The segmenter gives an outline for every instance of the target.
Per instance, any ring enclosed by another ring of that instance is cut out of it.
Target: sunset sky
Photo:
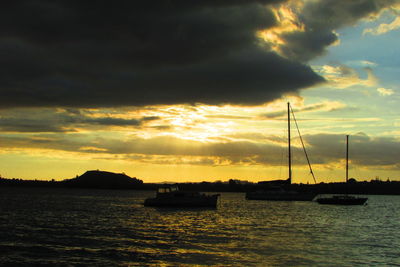
[[[211,0],[196,1],[176,0],[134,1],[22,0],[3,2],[0,16],[0,176],[8,178],[63,180],[96,169],[127,174],[147,182],[192,182],[236,179],[253,181],[287,178],[287,126],[286,103],[291,102],[318,182],[345,181],[345,136],[350,134],[350,176],[360,180],[380,179],[400,180],[400,48],[400,2],[396,0]],[[313,182],[293,123],[293,183]]]

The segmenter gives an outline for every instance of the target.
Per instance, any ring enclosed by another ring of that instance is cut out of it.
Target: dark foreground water
[[[365,206],[326,206],[311,202],[286,202],[246,201],[241,193],[222,193],[219,208],[211,210],[162,209],[143,207],[142,201],[154,192],[129,191],[0,188],[0,266],[42,265],[129,266],[400,266],[400,196],[369,196],[369,204]]]

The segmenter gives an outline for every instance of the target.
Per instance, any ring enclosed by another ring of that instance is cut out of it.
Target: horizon
[[[84,175],[88,172],[103,172],[113,174],[120,174],[125,175],[132,179],[137,179],[143,181],[143,183],[152,184],[176,184],[183,183],[181,184],[188,183],[222,183],[227,184],[232,180],[235,182],[239,182],[239,184],[253,183],[254,184],[261,182],[282,181],[286,181],[283,179],[279,179],[277,180],[273,179],[269,179],[254,181],[244,180],[232,178],[225,180],[218,179],[214,180],[204,181],[193,181],[182,179],[179,181],[168,181],[166,180],[154,182],[146,182],[146,178],[137,177],[135,176],[131,176],[123,172],[114,172],[103,170],[95,169],[97,170],[88,170],[81,174],[71,178],[59,179],[50,178],[48,179],[39,179],[35,178],[29,179],[23,179],[16,177],[4,177],[0,176],[0,179],[12,180],[16,179],[17,180],[25,181],[52,182],[62,182],[68,180],[74,179]],[[399,180],[392,180],[388,178],[384,180],[377,176],[375,178],[368,180],[367,179],[361,180],[351,177],[349,177],[349,181],[353,179],[357,182],[371,182],[375,181],[384,182],[400,182]],[[296,184],[317,185],[323,183],[328,183],[324,181],[316,181],[316,183],[312,182],[313,183],[292,182],[292,184]],[[333,182],[327,182],[330,183],[345,183],[345,181],[335,181]]]
[[[345,136],[350,135],[349,176],[358,180],[372,180],[379,176],[383,180],[400,181],[400,112],[398,105],[400,98],[398,48],[397,41],[400,31],[400,4],[396,1],[363,0],[356,3],[350,1],[268,0],[185,3],[160,0],[152,5],[118,1],[109,6],[60,0],[55,3],[40,0],[33,3],[11,3],[2,11],[3,29],[0,34],[1,63],[6,67],[0,77],[0,177],[15,177],[19,179],[60,180],[72,178],[89,170],[101,169],[142,179],[146,183],[167,181],[196,182],[236,179],[254,182],[287,178],[287,122],[286,103],[291,102],[318,183],[345,181]],[[295,126],[292,121],[293,183],[313,183]],[[94,7],[95,12],[87,12]]]

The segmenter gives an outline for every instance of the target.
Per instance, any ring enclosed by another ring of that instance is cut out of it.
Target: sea
[[[400,196],[369,195],[368,206],[348,206],[320,205],[316,202],[252,201],[246,200],[243,193],[222,193],[217,209],[186,209],[143,207],[144,198],[153,196],[156,192],[148,191],[35,188],[0,188],[0,266],[7,266],[400,266]]]

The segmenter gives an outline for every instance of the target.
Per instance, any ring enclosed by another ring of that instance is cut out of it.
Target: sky
[[[72,178],[89,170],[101,170],[127,174],[147,182],[193,182],[238,179],[252,182],[287,178],[287,101],[291,104],[316,177],[317,182],[340,182],[345,180],[345,139],[349,135],[350,176],[361,181],[375,179],[400,181],[400,110],[398,106],[400,95],[399,72],[400,2],[393,0],[216,0],[191,1],[175,0],[135,1],[22,0],[3,3],[0,15],[0,176],[7,178],[58,180]],[[313,183],[292,118],[293,183]]]

